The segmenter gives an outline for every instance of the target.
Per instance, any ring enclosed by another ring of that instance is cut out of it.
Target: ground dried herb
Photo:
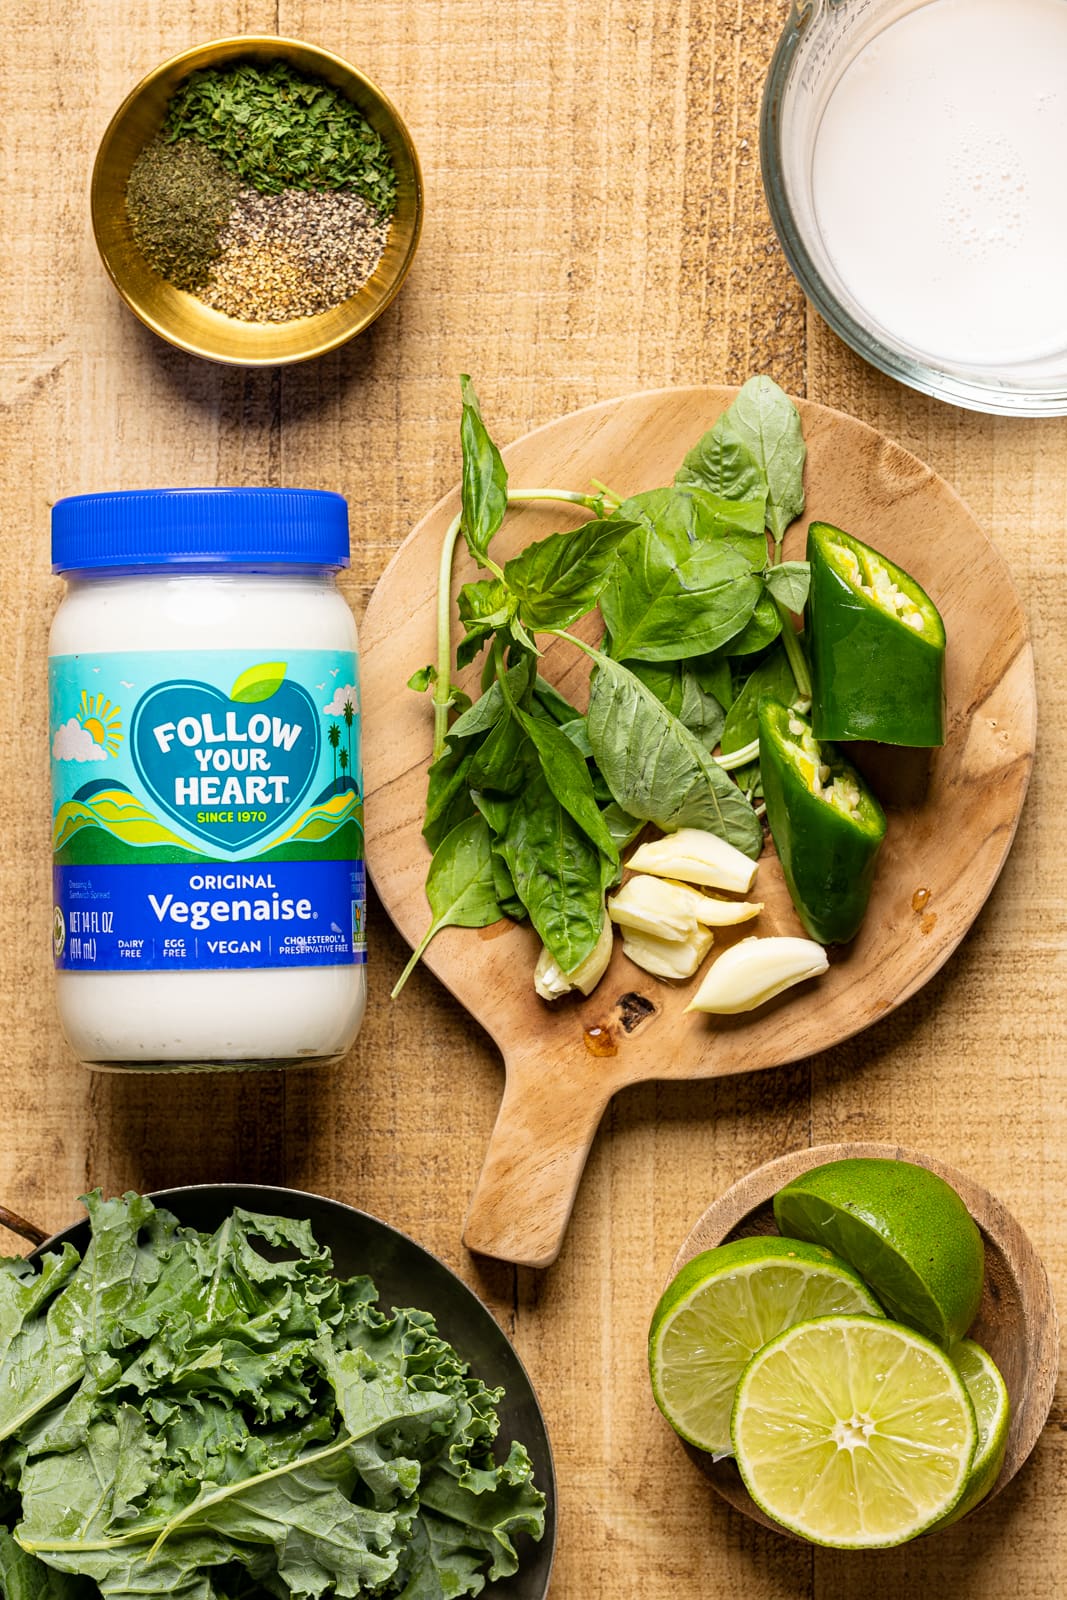
[[[213,151],[190,139],[168,142],[158,136],[147,144],[133,163],[126,191],[126,208],[135,241],[151,267],[179,288],[194,291],[204,285],[221,250],[220,237],[242,188],[240,182]]]
[[[263,69],[247,62],[223,69],[204,69],[193,73],[171,99],[162,135],[166,141],[196,140],[216,154],[238,176],[261,193],[276,194],[285,189],[354,191],[383,216],[390,216],[396,204],[396,174],[388,147],[351,101],[323,81],[298,74],[282,62]]]

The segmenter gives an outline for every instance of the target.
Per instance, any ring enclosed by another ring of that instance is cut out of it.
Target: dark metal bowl
[[[514,1577],[486,1586],[483,1600],[546,1600],[556,1544],[556,1490],[553,1460],[544,1418],[529,1378],[518,1356],[486,1306],[449,1268],[407,1236],[377,1218],[340,1202],[305,1192],[263,1185],[213,1184],[168,1189],[150,1194],[151,1200],[172,1212],[183,1225],[212,1233],[236,1207],[310,1222],[317,1241],[331,1251],[339,1275],[367,1274],[374,1280],[384,1306],[414,1306],[432,1313],[442,1333],[488,1386],[506,1389],[499,1407],[501,1442],[522,1441],[529,1451],[538,1484],[547,1498],[545,1534],[537,1545],[524,1534],[516,1536],[521,1565]],[[87,1219],[47,1239],[32,1252],[31,1260],[68,1241],[83,1253],[90,1239]]]

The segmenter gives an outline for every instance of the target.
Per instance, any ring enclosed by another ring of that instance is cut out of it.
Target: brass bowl
[[[305,43],[271,36],[252,35],[213,41],[184,52],[156,68],[125,98],[103,136],[93,169],[91,195],[93,229],[100,255],[119,294],[142,323],[180,349],[211,360],[248,367],[288,364],[324,354],[362,332],[386,309],[400,288],[414,257],[423,222],[423,182],[418,156],[407,128],[390,99],[370,80],[339,56]],[[242,322],[208,306],[191,294],[176,288],[150,268],[133,239],[124,201],[133,160],[163,125],[168,101],[182,82],[196,69],[223,67],[240,60],[269,65],[281,60],[296,71],[324,80],[351,100],[388,145],[397,175],[397,203],[383,257],[368,282],[355,294],[328,311],[284,323]]]

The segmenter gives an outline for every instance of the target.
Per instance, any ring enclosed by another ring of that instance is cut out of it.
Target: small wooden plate
[[[1046,1271],[1024,1231],[991,1193],[945,1163],[894,1145],[878,1143],[838,1143],[796,1151],[765,1164],[736,1183],[706,1210],[687,1236],[671,1268],[671,1278],[696,1255],[734,1238],[777,1233],[771,1203],[776,1193],[797,1176],[827,1162],[856,1157],[895,1159],[922,1165],[946,1180],[959,1194],[981,1230],[985,1247],[986,1272],[981,1307],[969,1335],[990,1353],[1004,1377],[1011,1403],[1012,1414],[1004,1464],[995,1485],[979,1505],[985,1506],[1018,1472],[1037,1442],[1053,1402],[1058,1364],[1058,1319]],[[729,1504],[772,1530],[792,1538],[797,1537],[766,1516],[749,1497],[732,1458],[719,1461],[680,1440],[682,1446]]]
[[[611,1096],[625,1085],[649,1079],[697,1079],[778,1066],[829,1048],[890,1013],[937,972],[966,933],[996,881],[1015,832],[1032,765],[1036,720],[1032,655],[1026,625],[1005,563],[955,492],[919,460],[868,427],[837,412],[799,402],[808,449],[806,514],[787,534],[785,556],[802,557],[808,519],[829,521],[870,542],[916,576],[940,607],[947,627],[948,740],[911,792],[914,771],[899,750],[875,785],[891,816],[868,915],[854,944],[835,953],[826,977],[746,1015],[717,1019],[684,1014],[692,989],[651,978],[616,949],[605,979],[588,999],[569,996],[551,1008],[536,996],[531,979],[540,944],[530,927],[503,921],[481,931],[447,929],[430,944],[425,963],[495,1039],[506,1060],[505,1094],[463,1236],[470,1249],[535,1267],[556,1259],[596,1127]],[[421,834],[433,730],[429,699],[406,688],[408,677],[436,657],[436,586],[442,538],[460,503],[456,489],[424,517],[395,555],[370,600],[363,627],[363,717],[368,865],[384,907],[413,946],[430,921],[424,886],[430,857]],[[595,477],[626,494],[669,483],[683,456],[732,400],[737,390],[691,387],[639,394],[597,405],[540,428],[503,452],[513,486],[585,489]],[[558,503],[512,511],[493,544],[498,562],[529,541],[585,521],[585,514]],[[760,934],[801,934],[773,849],[766,847],[757,883]],[[587,703],[588,664],[571,645],[548,640],[541,669],[575,704]],[[454,563],[453,592],[478,574],[462,551]],[[459,679],[477,697],[480,661]]]

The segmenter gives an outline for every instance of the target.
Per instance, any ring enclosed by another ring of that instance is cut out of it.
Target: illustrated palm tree
[[[338,723],[331,723],[328,732],[328,741],[333,753],[333,784],[336,790],[337,780],[337,754],[340,741],[340,729]]]
[[[344,778],[349,763],[347,750],[341,749],[339,759],[342,777],[342,789],[345,787]]]
[[[354,716],[354,708],[351,697],[345,699],[342,714],[348,731],[348,766],[352,767],[352,727]]]

